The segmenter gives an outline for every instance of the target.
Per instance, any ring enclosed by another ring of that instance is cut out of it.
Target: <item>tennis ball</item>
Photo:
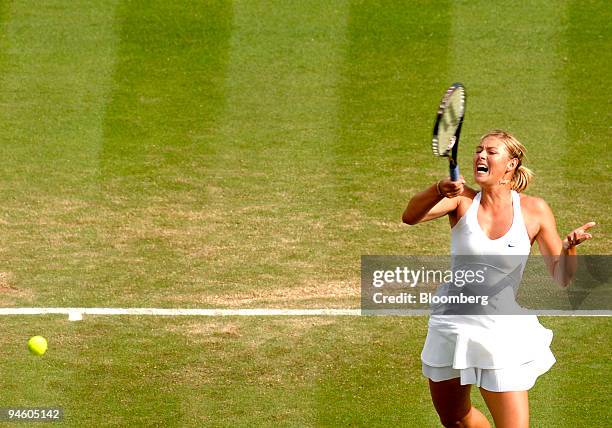
[[[47,341],[44,337],[40,336],[34,336],[29,339],[28,344],[28,348],[33,355],[41,356],[45,353],[48,347]]]

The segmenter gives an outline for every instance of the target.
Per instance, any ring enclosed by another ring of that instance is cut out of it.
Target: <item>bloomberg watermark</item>
[[[374,315],[391,314],[484,315],[578,314],[612,315],[612,289],[610,285],[610,269],[612,256],[577,256],[567,260],[562,266],[558,259],[535,256],[361,256],[361,313]]]

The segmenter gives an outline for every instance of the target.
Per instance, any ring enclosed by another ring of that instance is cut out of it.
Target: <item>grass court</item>
[[[610,138],[609,75],[612,8],[604,1],[245,1],[46,0],[0,2],[0,198],[0,307],[306,308],[358,308],[361,254],[448,254],[450,234],[444,219],[413,227],[401,224],[401,214],[410,196],[445,176],[447,164],[432,157],[429,143],[435,110],[444,89],[455,80],[464,83],[469,93],[458,163],[469,184],[473,149],[482,134],[493,127],[507,129],[526,145],[535,180],[526,193],[543,197],[554,211],[561,236],[588,221],[596,221],[595,238],[579,248],[580,254],[610,254],[610,154],[605,149]],[[418,360],[428,323],[426,317],[234,317],[225,318],[89,317],[74,324],[59,316],[13,316],[1,318],[0,407],[64,407],[64,426],[438,426]],[[552,348],[559,362],[530,391],[532,425],[538,427],[608,426],[611,370],[609,318],[541,318],[542,323],[555,332]],[[35,333],[48,337],[50,349],[41,359],[28,354],[24,343]]]

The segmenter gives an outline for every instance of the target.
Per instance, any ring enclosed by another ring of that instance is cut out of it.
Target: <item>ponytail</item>
[[[534,174],[530,169],[520,164],[516,169],[513,176],[511,180],[511,185],[512,189],[520,193],[521,192],[526,189],[532,178],[533,178]]]

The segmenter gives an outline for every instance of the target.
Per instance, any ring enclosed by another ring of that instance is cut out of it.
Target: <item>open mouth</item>
[[[488,167],[484,165],[477,165],[477,172],[480,172],[485,173],[489,171]]]

